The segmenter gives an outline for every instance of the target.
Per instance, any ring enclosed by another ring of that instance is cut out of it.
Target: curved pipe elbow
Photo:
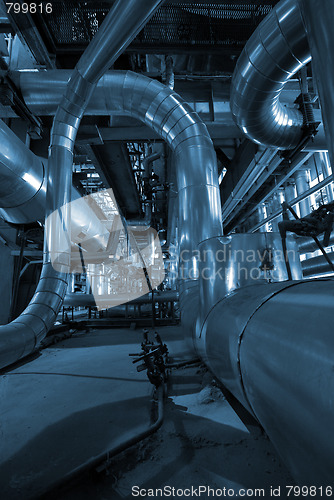
[[[71,199],[73,148],[78,128],[86,107],[99,78],[129,43],[160,4],[162,0],[143,0],[130,2],[125,12],[129,13],[133,9],[132,16],[125,16],[124,2],[118,0],[107,16],[101,28],[92,43],[82,56],[69,81],[53,122],[49,152],[46,200],[46,217],[44,243],[44,264],[39,284],[31,302],[22,314],[14,322],[0,327],[0,367],[7,366],[33,351],[54,323],[66,293],[68,273],[70,269],[70,256],[71,246],[68,234],[71,227],[69,206]],[[58,217],[49,217],[55,212]]]
[[[302,137],[303,115],[298,109],[284,106],[279,99],[283,89],[288,80],[299,70],[311,60],[311,56],[305,29],[297,0],[282,0],[272,11],[258,27],[246,45],[238,61],[233,75],[230,101],[232,114],[236,123],[248,138],[260,145],[282,149],[292,149],[298,145]]]

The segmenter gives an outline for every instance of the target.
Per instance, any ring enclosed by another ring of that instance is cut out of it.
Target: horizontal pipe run
[[[319,255],[302,261],[303,276],[306,277],[325,274],[328,273],[333,273],[333,271],[323,255]],[[334,265],[334,252],[332,251],[326,254]]]
[[[68,293],[65,297],[63,306],[71,306],[75,307],[82,306],[86,307],[90,306],[94,307],[96,304],[94,296],[90,294]],[[154,290],[153,297],[153,303],[177,302],[179,298],[178,292],[174,291],[158,292]],[[128,302],[127,297],[124,297],[124,302],[127,302],[128,305],[134,305],[147,304],[152,303],[152,293],[142,296]],[[106,308],[113,308],[113,295],[107,295],[105,299],[98,298],[99,300],[99,305],[100,309],[104,303]],[[120,295],[118,293],[115,299],[115,303],[118,305],[121,301]]]
[[[313,238],[305,237],[299,237],[301,238],[297,238],[297,245],[298,243],[300,253],[311,253],[318,249],[318,247],[315,242]],[[333,246],[334,244],[334,231],[332,231],[330,235],[330,238],[327,246]],[[319,242],[323,247],[323,240],[324,236],[320,237],[318,237]]]
[[[289,205],[293,207],[301,201],[329,185],[333,181],[332,177],[328,177],[314,186],[293,199],[289,201]],[[280,209],[254,226],[250,231],[254,232],[258,231],[261,227],[270,222],[281,215],[283,211]]]
[[[52,116],[54,115],[71,73],[69,70],[54,70],[35,72],[29,72],[19,73],[20,87],[26,104],[33,113],[39,116]],[[129,114],[107,98],[108,94],[108,88],[112,84],[113,72],[109,71],[99,81],[95,90],[87,107],[86,114],[96,116],[122,115],[129,116]],[[308,142],[303,148],[303,151],[327,151],[326,139],[323,127],[320,125],[318,132],[313,139]],[[233,124],[232,114],[226,113],[223,123]],[[207,129],[210,130],[209,124]]]
[[[333,398],[334,388],[333,365],[334,339],[333,333],[334,311],[334,280],[317,279],[297,282],[285,282],[277,284],[248,286],[234,292],[217,303],[206,318],[200,341],[204,346],[206,361],[216,376],[259,421],[298,484],[323,486],[332,484],[333,476],[334,452],[332,439],[333,429]]]

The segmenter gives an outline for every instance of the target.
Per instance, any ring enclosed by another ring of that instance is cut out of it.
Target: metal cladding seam
[[[179,267],[180,301],[183,327],[190,334],[197,317],[198,307],[193,307],[199,296],[197,271],[198,261],[196,255],[197,245],[202,241],[209,238],[222,235],[221,206],[215,150],[206,127],[197,114],[180,96],[163,84],[132,72],[116,71],[108,75],[108,85],[103,86],[106,107],[125,112],[145,123],[154,130],[167,142],[174,154],[178,194],[179,218],[178,228],[179,234],[179,250],[181,257],[181,263]]]
[[[137,34],[161,3],[161,0],[132,0],[126,3],[118,0],[108,14],[98,32],[79,61],[66,88],[65,93],[57,110],[52,126],[47,178],[46,214],[44,245],[44,261],[41,276],[35,293],[29,305],[18,318],[9,324],[0,327],[0,367],[5,367],[31,352],[45,336],[49,328],[53,325],[61,306],[67,287],[67,275],[70,268],[70,208],[72,179],[73,147],[80,122],[91,95],[99,79]],[[57,270],[51,264],[56,260],[58,261]],[[48,217],[56,211],[59,217]]]
[[[275,147],[281,149],[292,149],[297,146],[302,137],[303,115],[298,109],[283,106],[280,101],[280,95],[287,80],[312,59],[305,29],[297,0],[282,0],[259,25],[245,46],[237,62],[232,79],[230,104],[233,117],[236,123],[248,138],[261,145],[268,147]]]
[[[179,224],[180,254],[185,256],[180,267],[182,274],[180,282],[181,308],[184,312],[184,323],[191,327],[196,319],[195,314],[197,308],[191,307],[191,301],[198,300],[197,258],[192,258],[198,244],[203,240],[222,234],[220,203],[216,156],[212,142],[206,127],[195,111],[174,92],[163,84],[132,72],[116,71],[108,75],[103,89],[106,108],[115,109],[125,112],[142,121],[152,128],[165,140],[174,153],[179,199]],[[55,155],[65,156],[65,161],[69,162],[76,132],[75,126],[79,119],[72,116],[67,119],[65,105],[69,106],[69,100],[74,91],[70,89],[65,94],[56,116],[52,134],[53,145],[51,151]],[[48,248],[52,248],[52,229],[47,227]],[[57,205],[54,201],[47,213],[51,213],[56,209]],[[80,81],[78,71],[75,72],[74,81]],[[87,90],[91,93],[94,87],[88,85]],[[55,234],[62,234],[60,227]],[[68,120],[72,125],[65,125]],[[52,177],[48,180],[52,185]],[[72,112],[76,109],[71,106]]]
[[[114,111],[127,114],[145,123],[164,139],[173,151],[176,170],[179,206],[179,246],[180,254],[185,256],[179,269],[182,274],[180,281],[180,300],[184,318],[183,323],[191,328],[196,319],[197,307],[193,307],[193,301],[198,299],[197,259],[193,258],[198,244],[202,241],[222,234],[222,226],[220,208],[220,198],[215,150],[207,128],[197,114],[179,95],[161,83],[141,75],[128,71],[115,71],[107,73],[100,81],[100,96],[103,96],[103,108],[107,111]]]

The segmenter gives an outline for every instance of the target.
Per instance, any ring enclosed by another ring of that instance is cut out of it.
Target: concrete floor
[[[1,498],[8,500],[34,499],[58,479],[93,456],[107,450],[148,426],[150,419],[152,386],[148,383],[145,372],[138,373],[127,354],[138,351],[142,337],[141,330],[115,329],[93,331],[78,334],[52,348],[45,349],[40,357],[0,377],[0,400],[1,408],[0,431],[1,441],[0,464],[0,484]],[[87,475],[56,498],[63,499],[110,499],[131,498],[131,486],[138,485],[147,488],[156,488],[167,484],[177,487],[205,484],[230,487],[265,488],[293,483],[269,442],[255,427],[250,433],[217,389],[211,384],[212,376],[197,367],[175,371],[171,377],[164,425],[155,435],[114,459],[107,475],[97,483]],[[162,327],[159,332],[175,359],[184,359],[187,353],[178,327]]]

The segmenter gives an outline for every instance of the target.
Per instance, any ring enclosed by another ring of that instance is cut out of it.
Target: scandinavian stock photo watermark
[[[256,280],[279,281],[285,278],[287,260],[292,265],[299,263],[299,255],[294,249],[288,249],[285,253],[282,248],[234,249],[228,248],[228,245],[222,245],[222,248],[217,249],[193,250],[183,249],[179,254],[174,250],[170,252],[170,262],[175,264],[169,268],[169,274],[175,278],[180,280],[189,279],[200,279],[205,281],[224,280],[233,277],[234,280],[243,282]]]

